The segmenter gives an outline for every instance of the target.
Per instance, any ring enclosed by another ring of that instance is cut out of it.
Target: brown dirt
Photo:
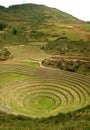
[[[87,62],[90,61],[90,57],[78,56],[63,56],[57,55],[52,57],[49,59],[54,60],[66,60],[71,61],[69,60],[76,61],[83,61]]]

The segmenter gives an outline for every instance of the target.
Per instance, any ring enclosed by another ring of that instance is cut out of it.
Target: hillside
[[[90,64],[90,42],[85,42],[81,40],[77,41],[74,41],[64,36],[63,36],[59,38],[54,41],[51,41],[49,42],[45,45],[40,48],[45,51],[48,54],[52,54],[53,56],[51,58],[43,60],[42,63],[44,66],[53,67],[68,71],[81,73],[84,74],[90,75],[90,66],[89,68]]]
[[[49,53],[55,55],[70,55],[73,56],[71,55],[78,56],[85,56],[89,57],[90,55],[90,42],[85,42],[81,40],[76,41],[69,39],[65,36],[61,36],[63,37],[60,37],[57,39],[53,41],[48,42],[46,45],[41,48],[42,49],[47,53]]]
[[[54,40],[58,38],[63,35],[65,35],[69,38],[73,40],[78,40],[82,39],[86,41],[89,41],[90,39],[90,24],[84,22],[68,14],[58,10],[54,8],[50,8],[46,6],[33,4],[26,4],[22,5],[17,5],[11,6],[8,8],[7,8],[0,6],[0,46],[2,45],[11,44],[13,45],[18,44],[30,44],[31,40],[33,42],[39,41],[40,42],[46,42]],[[4,27],[2,29],[2,22]]]
[[[78,19],[66,13],[59,10],[42,5],[30,4],[24,4],[22,5],[17,5],[11,6],[7,8],[0,6],[0,130],[72,130],[90,130],[90,23]]]
[[[56,20],[62,23],[83,23],[83,21],[81,21],[78,19],[68,14],[58,10],[54,8],[50,8],[46,6],[42,5],[30,4],[24,4],[22,5],[17,5],[11,6],[8,8],[0,7],[0,10],[5,14],[6,12],[6,14],[11,16],[13,20],[13,18],[17,18],[15,19],[18,20],[24,21],[23,20],[28,22],[28,21],[32,23],[32,25],[34,21],[36,23],[40,22],[42,23],[46,21],[48,22],[49,20],[52,21]],[[8,18],[9,21],[11,18]],[[3,15],[4,17],[5,19],[5,15]],[[1,17],[2,19],[4,18],[2,17]]]

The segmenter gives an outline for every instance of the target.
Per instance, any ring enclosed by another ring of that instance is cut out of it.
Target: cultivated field
[[[18,47],[9,47],[9,48],[15,55],[15,49],[17,50],[17,54],[14,60],[9,61],[0,63],[0,109],[8,113],[12,113],[18,115],[18,114],[33,117],[47,117],[52,115],[56,115],[61,112],[65,113],[73,111],[86,106],[90,104],[90,77],[79,74],[62,71],[58,69],[49,68],[38,65],[42,58],[48,57],[50,56],[46,55],[41,51],[33,52],[32,50],[32,46],[31,48],[29,47],[27,52],[26,54],[27,56],[24,55],[27,47],[20,46]],[[23,47],[23,53],[19,53],[22,49]],[[30,58],[29,59],[29,60],[26,59]]]

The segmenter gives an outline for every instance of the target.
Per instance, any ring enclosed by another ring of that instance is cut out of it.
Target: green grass
[[[70,73],[66,72],[53,69],[49,70],[50,69],[42,69],[38,66],[37,68],[35,64],[31,66],[26,64],[19,63],[17,64],[1,64],[0,67],[0,73],[2,73],[5,78],[5,82],[3,81],[3,77],[0,79],[2,84],[0,97],[1,110],[3,110],[9,113],[24,115],[34,117],[47,117],[51,115],[56,115],[60,112],[66,113],[72,111],[76,110],[85,106],[89,104],[90,103],[89,96],[89,77],[86,77],[82,75]],[[55,74],[56,72],[57,76]],[[22,76],[25,75],[27,76]]]
[[[26,4],[24,5],[18,5],[10,7],[7,9],[3,7],[0,7],[0,25],[5,22],[6,27],[0,30],[0,49],[5,46],[9,49],[13,56],[12,60],[5,61],[0,63],[0,110],[2,110],[0,113],[0,130],[61,130],[73,129],[78,130],[86,130],[90,129],[90,116],[89,118],[90,112],[90,96],[90,76],[80,75],[82,74],[71,73],[63,71],[56,69],[44,67],[40,68],[39,62],[40,62],[44,59],[50,58],[54,52],[57,54],[64,54],[62,53],[73,55],[80,55],[89,56],[89,44],[82,41],[74,42],[81,39],[89,40],[90,25],[83,22],[65,13],[55,9],[49,8],[45,6],[32,4]],[[57,39],[63,36],[66,36],[73,41],[70,43],[64,41],[61,45],[59,40],[59,46],[56,45],[57,43]],[[52,53],[50,54],[45,54],[40,48],[48,43],[51,45],[51,48],[47,47],[46,49]],[[55,41],[55,47],[49,42],[53,43],[51,42]],[[67,53],[66,49],[68,48]]]
[[[35,119],[29,118],[22,116],[18,115],[18,116],[13,115],[9,115],[3,112],[0,112],[0,129],[3,130],[38,130],[36,129],[43,130],[53,130],[51,129],[60,130],[64,130],[68,129],[69,130],[71,129],[78,130],[76,129],[80,130],[84,129],[85,130],[89,130],[90,128],[89,112],[90,106],[88,106],[84,108],[77,111],[75,111],[71,113],[66,114],[66,115],[61,113],[58,115],[53,117],[53,116],[50,117],[46,119],[45,118],[41,119]],[[4,128],[3,126],[4,124]]]
[[[38,97],[38,100],[34,99],[33,98],[30,102],[30,106],[35,108],[35,109],[40,110],[43,109],[41,110],[47,109],[47,110],[54,105],[55,105],[53,102],[53,100],[47,97]]]
[[[0,73],[0,87],[3,87],[3,85],[8,84],[10,82],[12,82],[16,80],[20,80],[25,78],[28,77],[20,74],[14,74],[6,73],[8,74],[2,73]]]
[[[87,76],[67,72],[56,69],[42,68],[40,68],[39,62],[44,58],[46,58],[50,56],[50,55],[44,53],[40,48],[40,46],[34,46],[36,45],[27,46],[23,45],[21,46],[9,46],[7,47],[13,55],[15,59],[10,61],[1,62],[0,67],[0,72],[2,76],[0,79],[1,83],[1,91],[0,98],[1,110],[5,111],[6,112],[18,115],[18,114],[23,115],[34,117],[34,118],[39,117],[48,117],[52,115],[57,115],[59,112],[66,113],[79,109],[88,105],[89,105],[90,101],[89,96],[89,76],[85,77]]]
[[[30,4],[26,4],[24,5],[20,5],[12,6],[6,9],[7,8],[0,8],[0,16],[1,14],[0,24],[1,26],[5,24],[6,26],[6,27],[0,30],[0,39],[1,43],[0,46],[11,45],[20,45],[24,44],[25,45],[30,44],[28,45],[33,44],[30,42],[42,42],[41,44],[42,44],[49,41],[54,40],[58,38],[62,35],[65,34],[67,37],[72,39],[73,40],[77,40],[84,39],[84,37],[82,37],[83,31],[85,35],[86,34],[89,34],[90,29],[89,24],[85,23],[86,22],[81,21],[70,15],[56,9],[51,8],[41,5]],[[76,29],[79,27],[80,27],[80,29]],[[40,43],[38,44],[40,45]]]
[[[67,37],[72,40],[75,39],[77,41],[81,39],[81,36],[79,32],[76,33],[76,32],[72,30],[73,31],[67,31],[66,34]]]
[[[30,45],[32,46],[23,45],[19,45],[21,46],[11,46],[7,47],[10,52],[12,53],[14,59],[15,58],[19,60],[28,60],[35,61],[39,62],[40,61],[44,58],[47,58],[51,56],[47,54],[45,54],[45,52],[40,49],[40,46],[36,46]]]
[[[19,61],[18,62],[16,61],[12,62],[15,64],[19,64],[26,65],[38,68],[39,66],[40,68],[40,64],[36,61],[30,60],[23,60]]]
[[[86,25],[81,25],[81,28],[88,32],[90,32],[90,24],[84,24]]]
[[[90,104],[90,92],[89,94],[90,88],[89,89],[90,80],[89,82],[90,77],[74,73],[72,73],[51,68],[41,68],[39,64],[40,61],[44,58],[50,57],[50,55],[46,54],[39,48],[40,46],[30,45],[32,46],[8,46],[8,48],[12,53],[14,57],[15,58],[9,61],[5,61],[0,63],[0,110],[5,111],[3,112],[9,113],[3,115],[1,111],[0,122],[0,129],[25,130],[38,130],[36,129],[43,130],[49,130],[53,129],[57,130],[64,129],[69,128],[67,129],[72,129],[74,128],[76,130],[82,128],[86,128],[84,129],[90,128],[89,125],[89,119],[85,118],[89,116],[89,111],[87,112],[82,112],[77,114],[70,114],[74,112],[72,111],[78,110]],[[11,114],[13,115],[8,115]],[[87,114],[86,116],[84,115]],[[41,119],[36,119],[39,118]]]

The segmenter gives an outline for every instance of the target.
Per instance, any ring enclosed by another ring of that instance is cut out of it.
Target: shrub
[[[0,23],[0,31],[3,31],[7,26],[5,23]]]
[[[13,29],[13,33],[12,31],[13,35],[15,35],[17,34],[17,30],[15,29]]]
[[[3,48],[0,53],[0,61],[4,61],[8,59],[9,59],[11,54],[7,48]]]

